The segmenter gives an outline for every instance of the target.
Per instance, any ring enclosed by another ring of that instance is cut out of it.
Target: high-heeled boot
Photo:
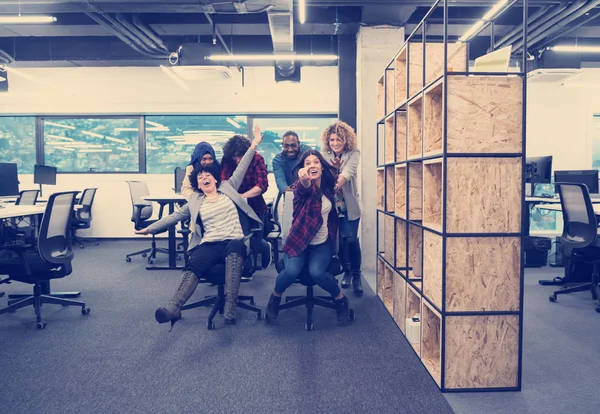
[[[226,258],[225,291],[226,295],[225,302],[225,324],[236,324],[236,314],[238,295],[240,284],[243,265],[243,257],[236,253],[230,253]]]
[[[159,307],[155,312],[155,318],[158,323],[162,323],[171,322],[171,330],[176,322],[181,319],[181,309],[194,292],[198,284],[198,278],[193,272],[186,270],[182,273],[181,281],[174,295],[166,307]]]
[[[339,257],[344,274],[341,284],[342,289],[349,288],[351,283],[352,277],[351,267],[350,262],[348,258],[348,251],[346,239],[342,238],[340,247],[339,252]]]
[[[354,243],[349,244],[348,248],[350,265],[351,269],[352,277],[352,283],[353,287],[354,295],[358,297],[363,296],[364,293],[362,285],[361,261],[361,250],[358,238]]]

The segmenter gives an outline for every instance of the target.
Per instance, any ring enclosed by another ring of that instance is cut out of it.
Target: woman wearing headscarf
[[[201,166],[206,167],[210,165],[214,165],[218,168],[220,168],[219,162],[217,161],[214,149],[208,142],[199,142],[196,146],[192,154],[190,162],[186,168],[186,173],[181,186],[181,193],[189,202],[189,198],[194,195],[194,189],[190,182],[190,175],[194,169]]]

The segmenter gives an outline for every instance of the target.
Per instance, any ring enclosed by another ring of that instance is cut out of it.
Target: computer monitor
[[[598,170],[565,170],[563,171],[555,171],[554,180],[555,183],[572,183],[585,184],[587,187],[590,194],[599,194],[599,179]]]
[[[57,171],[56,167],[35,164],[34,169],[34,183],[39,184],[56,185],[56,175]]]
[[[186,168],[176,167],[174,171],[174,188],[173,188],[176,194],[180,194],[181,192],[182,184],[186,174]]]
[[[18,168],[16,163],[0,163],[0,197],[19,196]]]

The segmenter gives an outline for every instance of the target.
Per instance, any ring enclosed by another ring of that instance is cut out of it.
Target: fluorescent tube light
[[[112,152],[112,150],[110,149],[83,149],[78,151],[81,153],[101,153]]]
[[[105,138],[110,141],[119,143],[123,144],[127,144],[127,141],[122,139],[115,138],[107,136]]]
[[[159,123],[147,120],[146,119],[146,123],[155,127],[163,128],[167,128],[165,126]]]
[[[145,148],[152,150],[157,150],[161,148],[158,147],[149,145]]]
[[[236,128],[241,128],[241,125],[236,122],[232,119],[228,117],[226,119],[227,122]]]
[[[483,20],[479,20],[478,22],[473,25],[470,29],[459,38],[458,42],[463,42],[467,40],[473,36],[484,24],[485,23]]]
[[[582,53],[600,53],[600,46],[590,46],[570,45],[563,45],[559,46],[555,46],[551,47],[551,50],[559,52]]]
[[[127,147],[117,147],[117,149],[122,151],[131,152],[132,150],[131,148]],[[149,146],[146,148],[150,148]]]
[[[136,127],[118,127],[113,130],[117,133],[127,131],[137,131],[140,129]]]
[[[51,23],[57,20],[55,16],[30,15],[25,15],[9,16],[3,15],[5,16],[0,16],[0,24],[28,24]]]
[[[51,134],[46,134],[46,137],[56,139],[58,140],[69,141],[73,142],[74,140],[74,139],[62,136],[55,135]]]
[[[81,131],[82,134],[94,137],[100,138],[104,138],[104,135],[103,135],[88,131]]]
[[[44,125],[48,125],[56,127],[68,129],[72,130],[77,129],[73,126],[57,123],[46,120]],[[49,134],[48,136],[50,136]]]
[[[491,9],[484,15],[483,19],[484,21],[492,19],[508,2],[508,0],[501,0]]]
[[[283,127],[274,127],[268,128],[265,130],[278,131],[286,131],[290,130],[295,131],[318,130],[319,129],[318,127],[308,126],[287,126]]]
[[[306,5],[305,0],[298,0],[299,21],[302,24],[304,24],[306,20]]]
[[[59,146],[56,146],[53,148],[58,149],[69,152],[73,152],[76,150],[72,148],[63,147]]]
[[[240,54],[236,55],[232,54],[222,54],[218,55],[212,55],[207,57],[208,60],[221,61],[264,61],[287,60],[291,60],[295,61],[300,60],[325,61],[338,59],[337,55],[330,54],[322,55],[300,54],[279,54],[275,55],[271,54]]]
[[[183,131],[183,134],[188,135],[195,135],[199,134],[203,135],[222,136],[230,136],[235,134],[236,133],[232,131],[216,130],[190,130],[188,131]]]
[[[171,130],[168,127],[164,126],[160,127],[152,127],[146,128],[146,131],[159,131],[166,132]]]
[[[488,22],[500,11],[505,7],[509,0],[501,0],[495,5],[484,15],[482,19],[477,22],[465,33],[459,38],[458,42],[463,42],[470,39],[475,33],[479,31],[484,24]]]

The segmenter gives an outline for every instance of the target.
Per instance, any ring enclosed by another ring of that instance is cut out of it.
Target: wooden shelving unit
[[[468,43],[426,43],[426,25],[421,21],[421,28],[412,34],[389,64],[377,85],[383,94],[384,110],[379,119],[385,130],[377,139],[385,141],[385,159],[380,158],[377,173],[378,212],[383,228],[383,248],[378,251],[378,295],[404,335],[407,331],[407,318],[420,317],[420,340],[410,344],[442,391],[493,390],[517,391],[521,389],[522,323],[523,281],[521,219],[523,207],[523,174],[525,139],[525,93],[523,72],[475,73],[469,71],[467,56]],[[389,90],[391,71],[394,88]]]

